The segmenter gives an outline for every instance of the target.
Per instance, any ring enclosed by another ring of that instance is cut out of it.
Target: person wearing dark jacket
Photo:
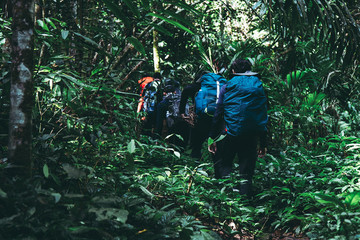
[[[237,190],[242,194],[250,194],[255,167],[258,156],[263,157],[266,152],[266,141],[267,129],[266,127],[268,119],[267,112],[267,102],[263,87],[257,73],[251,72],[251,62],[241,59],[236,59],[231,66],[233,77],[221,89],[215,114],[214,115],[209,137],[213,139],[220,135],[226,135],[224,139],[209,146],[209,151],[215,155],[215,158],[220,160],[220,178],[228,178],[233,171],[232,167],[234,158],[237,154],[239,161],[239,171],[240,175],[244,180]],[[259,149],[257,151],[259,142]]]
[[[212,117],[206,115],[199,118],[197,118],[194,124],[191,129],[190,138],[191,153],[191,157],[195,158],[200,159],[202,155],[201,151],[203,143],[208,137],[212,122]],[[195,103],[195,97],[201,87],[201,77],[208,72],[204,71],[196,75],[194,81],[183,89],[180,102],[180,106],[179,108],[181,117],[186,121],[189,116],[186,116],[186,105],[189,98],[191,98],[192,102]]]

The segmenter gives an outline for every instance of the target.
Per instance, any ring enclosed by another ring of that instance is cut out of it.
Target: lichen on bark
[[[15,0],[13,6],[13,16],[12,29],[13,33],[11,43],[11,60],[12,58],[11,75],[10,104],[9,131],[8,157],[10,164],[10,172],[21,177],[31,176],[32,160],[31,161],[32,135],[32,120],[33,94],[33,84],[32,80],[33,72],[33,53],[34,17],[33,19],[34,4],[34,0]]]

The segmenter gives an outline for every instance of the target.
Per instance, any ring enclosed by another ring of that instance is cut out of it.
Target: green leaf
[[[255,3],[252,7],[253,10],[254,8],[254,10],[261,6],[263,4],[262,1],[259,1]]]
[[[79,86],[83,87],[89,90],[96,90],[99,88],[94,87],[84,83],[77,79],[67,74],[60,74],[60,76],[65,78],[69,80],[75,84]],[[75,89],[70,86],[68,86],[70,90],[71,89]]]
[[[7,197],[7,193],[5,192],[1,189],[0,190],[0,198],[6,198]]]
[[[46,22],[50,24],[54,29],[57,29],[56,25],[53,23],[51,19],[47,18],[45,18]]]
[[[260,9],[259,15],[262,17],[267,13],[268,9],[268,7],[264,4],[263,3]]]
[[[188,25],[186,26],[191,26],[194,24],[192,23],[180,15],[171,11],[165,10],[161,12],[161,13],[165,14],[164,13],[179,21],[179,22],[183,22],[181,23]]]
[[[208,146],[212,145],[214,142],[214,140],[213,139],[209,137],[208,140]]]
[[[135,47],[135,49],[143,55],[145,56],[146,54],[145,49],[143,45],[137,38],[133,37],[128,37],[127,40],[128,41]]]
[[[202,170],[198,170],[197,173],[199,173],[199,174],[204,176],[207,177],[208,177],[208,173],[206,171]]]
[[[61,195],[62,194],[57,193],[53,193],[51,194],[55,199],[55,203],[58,203],[60,201]]]
[[[190,5],[186,3],[184,2],[186,1],[164,1],[164,3],[175,5],[181,8],[194,13],[196,14],[203,15],[202,13]]]
[[[133,154],[135,152],[136,148],[134,139],[133,139],[128,143],[127,148],[128,152],[131,154]]]
[[[147,190],[144,186],[140,186],[140,188],[144,193],[152,198],[155,196],[154,194]]]
[[[43,173],[46,179],[47,178],[49,177],[49,169],[47,164],[44,164],[43,169]]]
[[[48,32],[49,32],[49,29],[44,21],[40,19],[38,19],[37,22],[40,27],[44,30]]]
[[[74,179],[78,179],[84,177],[86,177],[86,173],[85,172],[74,167],[67,163],[66,163],[62,165],[63,168],[66,173],[68,174],[68,178]]]
[[[330,196],[325,194],[317,193],[315,195],[316,198],[315,199],[320,203],[326,205],[334,205],[335,207],[339,207],[343,208],[345,207],[343,203],[336,197]]]
[[[316,92],[308,94],[304,101],[305,102],[307,106],[315,106],[320,104],[321,102],[326,96],[324,93],[319,93]]]
[[[127,16],[122,10],[120,6],[114,3],[110,0],[102,0],[109,9],[115,16],[123,22],[126,28],[130,28],[131,24]]]
[[[158,14],[153,13],[149,13],[146,15],[156,17],[165,21],[185,31],[193,35],[194,33],[189,29],[180,23],[165,17]]]
[[[184,141],[183,137],[181,135],[177,134],[173,134],[175,133],[168,135],[164,138],[167,139],[168,139],[174,136],[183,141]]]
[[[222,140],[226,137],[226,134],[221,134],[223,135],[219,135],[219,136],[215,138],[214,142],[218,142]]]
[[[98,43],[97,43],[91,39],[79,33],[75,32],[74,31],[74,35],[75,35],[81,38],[87,43],[91,45],[96,48],[100,47],[98,45]]]
[[[345,204],[350,207],[354,207],[358,205],[360,201],[360,191],[357,191],[353,192],[347,195],[345,199]]]
[[[132,1],[127,0],[123,0],[125,3],[136,16],[138,18],[140,18],[140,12],[138,10],[137,6],[135,6],[132,2]]]
[[[61,35],[64,40],[68,37],[69,33],[69,31],[67,30],[61,30]]]
[[[169,36],[172,37],[173,35],[173,33],[172,33],[160,25],[156,24],[152,24],[150,25],[159,32],[164,33],[164,34]]]
[[[89,211],[91,213],[95,213],[96,217],[96,220],[100,221],[107,220],[115,220],[121,223],[125,224],[127,220],[129,212],[126,210],[114,208],[90,208]]]
[[[150,10],[150,5],[149,0],[142,0],[141,2],[143,3],[141,4],[144,9],[149,10]]]

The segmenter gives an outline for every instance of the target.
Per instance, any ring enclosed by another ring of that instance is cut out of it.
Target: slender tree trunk
[[[160,72],[160,64],[159,47],[158,45],[159,41],[159,37],[158,33],[156,29],[153,29],[153,56],[154,72]],[[163,8],[161,2],[157,2],[155,1],[152,7],[154,11],[155,10],[158,10]],[[154,16],[153,21],[156,21],[156,19]]]
[[[9,124],[9,132],[8,159],[11,165],[10,172],[21,177],[27,177],[31,176],[32,158],[31,160],[32,130],[32,120],[33,94],[33,84],[32,80],[33,74],[33,54],[34,48],[33,44],[34,28],[34,0],[13,0],[12,12],[13,20],[12,24],[11,55],[12,62],[11,69],[10,111]]]
[[[155,30],[153,30],[153,54],[154,68],[154,72],[160,72],[160,61],[159,50],[158,43],[159,39],[158,36],[158,32]]]

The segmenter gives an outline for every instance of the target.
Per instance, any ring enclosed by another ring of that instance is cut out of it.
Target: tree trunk
[[[158,38],[158,33],[154,28],[153,33],[153,54],[154,68],[154,72],[160,72],[160,60],[158,44],[159,39]]]
[[[8,158],[10,165],[9,173],[23,177],[30,177],[32,165],[31,153],[32,137],[32,118],[33,96],[33,84],[32,80],[33,76],[34,34],[34,0],[13,0],[12,12],[13,20],[12,24],[11,55],[12,62],[11,69],[10,111],[9,124],[9,133]]]

